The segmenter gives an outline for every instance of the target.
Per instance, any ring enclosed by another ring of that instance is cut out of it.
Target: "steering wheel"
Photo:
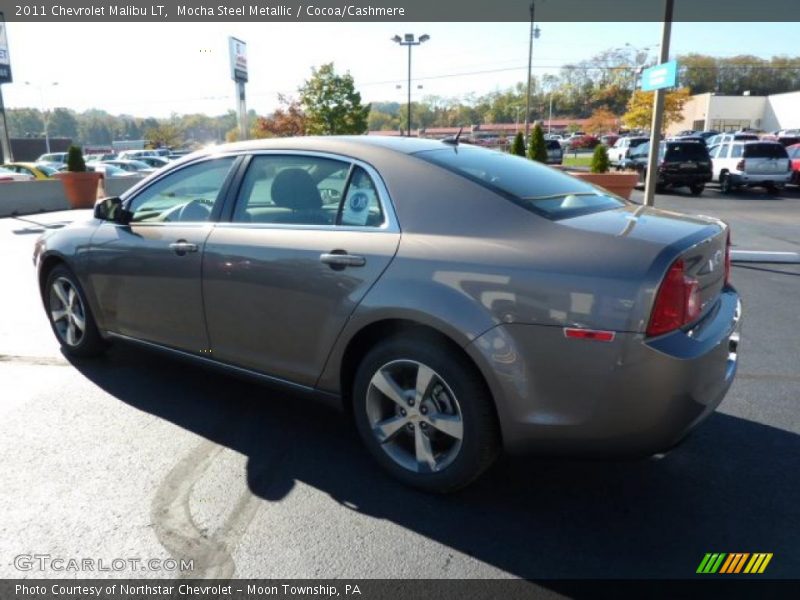
[[[212,210],[213,202],[205,198],[198,198],[190,201],[183,205],[178,211],[175,220],[181,222],[187,222],[198,221],[203,222],[208,220]]]

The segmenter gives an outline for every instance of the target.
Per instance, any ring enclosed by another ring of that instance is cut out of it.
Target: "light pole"
[[[430,36],[426,34],[421,35],[416,40],[414,34],[406,33],[402,39],[399,35],[395,35],[391,40],[402,46],[408,46],[408,98],[407,121],[407,136],[410,137],[411,125],[411,50],[413,46],[417,46],[429,40]]]
[[[36,84],[25,80],[24,84],[35,88],[39,90],[40,99],[44,124],[44,131],[46,146],[46,153],[50,154],[49,127],[49,114],[45,102],[44,88],[49,85],[51,87],[57,86],[59,82],[52,82],[48,84]]]
[[[530,28],[529,51],[528,62],[527,85],[526,105],[525,128],[525,139],[527,143],[529,137],[530,125],[530,105],[532,74],[532,50],[534,38],[538,38],[540,33],[539,28],[534,26],[535,6],[535,1],[532,1],[529,7],[530,13]]]

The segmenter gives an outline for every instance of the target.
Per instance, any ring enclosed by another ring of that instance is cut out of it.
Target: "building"
[[[722,96],[709,93],[694,95],[685,105],[683,111],[683,121],[671,124],[667,129],[668,135],[684,130],[705,130],[732,131],[746,128],[769,132],[783,129],[800,128],[800,91],[765,96]]]

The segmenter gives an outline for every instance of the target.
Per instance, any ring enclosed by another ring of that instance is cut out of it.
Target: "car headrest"
[[[303,168],[291,168],[280,171],[273,181],[271,188],[271,198],[276,205],[294,210],[315,210],[321,208],[322,202],[320,194],[310,175]]]

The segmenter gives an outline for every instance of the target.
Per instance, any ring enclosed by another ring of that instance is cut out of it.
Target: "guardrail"
[[[67,210],[69,206],[63,190],[62,182],[56,179],[49,179],[18,182],[0,182],[0,217],[4,217],[62,210]],[[104,184],[106,195],[115,196],[120,194],[141,180],[141,177],[112,177],[104,179]]]

